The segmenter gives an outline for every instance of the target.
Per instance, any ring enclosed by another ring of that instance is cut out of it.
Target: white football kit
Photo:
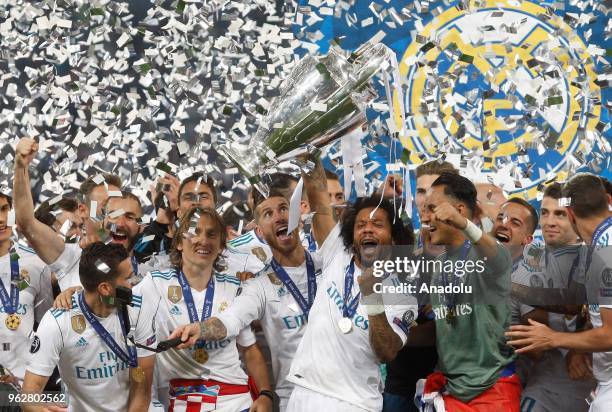
[[[600,309],[612,310],[612,248],[612,217],[608,217],[605,221],[600,224],[595,231],[593,240],[589,249],[586,267],[586,275],[585,284],[589,306],[590,317],[593,328],[598,328],[603,326]],[[595,398],[590,407],[590,412],[602,412],[609,411],[612,404],[612,351],[593,353],[593,373],[598,383]]]
[[[130,383],[129,372],[129,365],[116,355],[100,337],[86,320],[77,302],[78,294],[74,294],[72,310],[51,310],[46,313],[42,320],[31,344],[27,371],[42,376],[50,376],[57,365],[67,391],[68,411],[73,412],[114,412],[127,410]],[[153,329],[153,314],[141,309],[141,296],[133,295],[133,307],[128,307],[130,322],[135,327],[134,338],[137,343],[149,346],[155,344],[155,335]],[[117,311],[105,318],[95,317],[127,354],[127,350]],[[152,356],[152,352],[142,349],[137,349],[138,358]]]
[[[171,379],[191,379],[212,380],[234,385],[246,385],[248,377],[241,367],[236,343],[244,347],[252,346],[256,341],[249,326],[240,332],[236,338],[227,338],[220,341],[206,341],[203,346],[209,357],[205,363],[196,362],[194,348],[181,350],[172,349],[157,355],[156,362],[156,381],[158,398],[167,408],[170,404],[169,391]],[[165,271],[152,271],[134,289],[144,297],[142,306],[155,313],[155,327],[158,340],[165,340],[177,326],[191,323],[176,270],[172,269]],[[215,272],[213,279],[215,286],[211,316],[216,316],[232,303],[240,287],[240,281],[235,277]],[[216,408],[211,410],[234,412],[249,408],[252,402],[250,393],[235,395],[219,396],[216,400]],[[200,291],[190,288],[199,319],[201,319],[207,289]],[[174,410],[179,410],[175,403]]]
[[[4,305],[0,305],[0,364],[7,369],[22,383],[24,377],[30,343],[30,336],[33,330],[35,321],[40,322],[45,313],[51,306],[53,302],[50,273],[45,264],[35,255],[34,251],[21,245],[17,245],[16,251],[19,256],[18,263],[20,275],[29,285],[20,291],[18,305],[15,315],[19,317],[19,325],[15,330],[11,330],[7,325],[8,314],[5,309]],[[10,252],[0,258],[0,277],[8,295],[11,295],[11,275]]]
[[[288,380],[301,388],[296,388],[292,394],[287,408],[288,412],[314,410],[319,407],[327,406],[326,411],[335,411],[346,410],[342,405],[351,404],[354,410],[378,411],[382,410],[382,383],[378,360],[370,344],[369,337],[369,321],[365,306],[359,302],[356,312],[349,321],[351,331],[345,334],[340,330],[339,323],[343,317],[345,274],[353,257],[344,247],[340,234],[340,229],[337,224],[319,249],[323,263],[323,274],[318,286],[318,292],[309,315],[309,324],[300,343],[290,369]],[[387,301],[401,297],[397,295],[384,295],[385,313],[389,323],[402,342],[406,343],[408,329],[417,315],[416,297],[403,294],[400,300],[411,303],[390,305]],[[350,300],[359,294],[357,278],[361,275],[361,270],[355,266]],[[318,396],[300,396],[307,391],[317,392]],[[394,275],[386,278],[383,284],[394,283]],[[325,398],[330,399],[326,404]]]
[[[585,400],[595,385],[594,380],[573,380],[568,376],[565,357],[567,350],[558,349],[544,352],[543,357],[537,361],[527,362],[529,364],[527,380],[522,393],[521,411],[542,412],[557,410],[588,411],[588,405]],[[534,287],[561,288],[567,288],[570,282],[580,279],[583,275],[585,259],[585,248],[580,245],[569,245],[555,249],[536,248],[530,245],[526,249],[525,258],[518,269],[512,273],[512,282]],[[549,313],[549,326],[556,331],[565,332],[575,332],[575,317],[566,318],[563,314]],[[513,313],[513,318],[522,316],[534,310],[532,306],[520,304],[520,314]]]
[[[276,384],[275,389],[280,399],[280,407],[282,412],[285,408],[294,386],[287,378],[290,366],[307,325],[307,319],[293,296],[275,273],[271,266],[267,265],[256,277],[244,283],[241,294],[237,297],[227,310],[217,316],[225,325],[229,336],[234,336],[255,320],[261,320],[261,325],[270,349],[273,372]],[[308,288],[306,262],[296,267],[283,267],[304,298],[308,301]],[[317,252],[311,253],[317,283],[321,278],[321,260]]]

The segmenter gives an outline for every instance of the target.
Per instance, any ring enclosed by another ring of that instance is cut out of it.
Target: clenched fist
[[[15,165],[21,167],[28,167],[31,162],[37,154],[39,145],[35,140],[28,138],[21,138],[18,143],[15,150]]]
[[[467,227],[467,219],[460,214],[456,207],[447,202],[443,202],[434,209],[434,213],[436,220],[440,221],[453,227],[457,229],[462,230]]]

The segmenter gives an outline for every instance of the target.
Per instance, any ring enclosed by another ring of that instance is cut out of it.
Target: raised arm
[[[34,216],[34,207],[31,193],[29,173],[28,169],[31,162],[36,155],[38,150],[38,144],[33,139],[25,138],[21,138],[16,147],[15,164],[13,188],[15,215],[17,225],[39,257],[47,264],[54,263],[64,250],[65,245],[63,240],[49,227],[36,219]]]
[[[314,212],[312,224],[315,240],[319,246],[323,244],[325,240],[336,224],[334,220],[331,204],[327,188],[327,182],[324,170],[321,162],[319,158],[310,160],[315,161],[316,167],[311,173],[307,174],[303,173],[304,186],[306,190],[311,211]]]

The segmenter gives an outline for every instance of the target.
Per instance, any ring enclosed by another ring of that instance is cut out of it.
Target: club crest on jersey
[[[255,255],[262,263],[266,263],[267,257],[267,256],[263,248],[261,247],[254,247],[251,251],[251,253]]]
[[[167,295],[169,300],[173,303],[178,303],[182,298],[182,290],[180,286],[169,286]]]
[[[283,286],[281,286],[278,290],[278,296],[279,298],[284,296],[287,295],[288,295],[288,293],[287,289]]]
[[[30,353],[34,354],[35,353],[40,349],[40,343],[41,345],[40,338],[36,335],[34,335],[34,338],[31,344],[30,351]]]
[[[271,283],[275,285],[282,285],[282,282],[275,273],[272,272],[267,275]]]
[[[227,308],[229,304],[227,301],[225,301],[221,303],[219,307],[219,311],[222,312],[226,309],[227,309]]]
[[[612,286],[612,269],[610,268],[608,268],[602,273],[601,278],[603,283],[605,287],[611,288]]]
[[[530,280],[530,287],[536,288],[540,288],[544,287],[544,283],[540,276],[533,274],[535,275],[531,275]]]
[[[71,324],[72,328],[75,332],[80,334],[84,332],[86,328],[86,322],[84,316],[79,314],[80,315],[75,315],[71,317]]]

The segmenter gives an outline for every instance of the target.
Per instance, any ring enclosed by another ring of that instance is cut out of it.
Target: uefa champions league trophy
[[[268,189],[261,179],[265,170],[283,161],[293,159],[313,148],[320,148],[340,137],[349,130],[365,122],[366,104],[377,95],[370,83],[372,78],[384,65],[392,51],[384,45],[366,43],[348,57],[343,51],[332,45],[327,55],[319,57],[308,55],[297,64],[282,85],[279,96],[275,99],[253,138],[246,144],[229,141],[219,148],[219,152],[233,162],[256,188],[267,197]]]

